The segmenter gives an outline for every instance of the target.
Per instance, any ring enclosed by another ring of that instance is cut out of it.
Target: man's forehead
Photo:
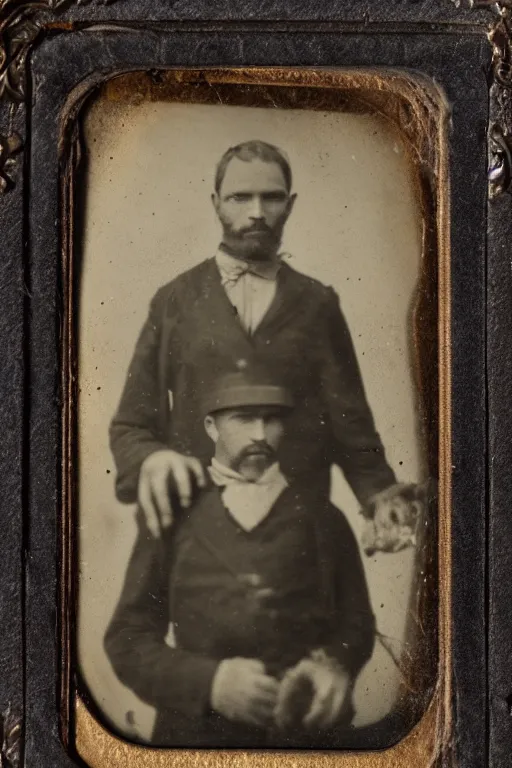
[[[260,192],[272,190],[282,190],[287,191],[287,184],[282,170],[277,162],[261,160],[257,158],[249,161],[245,161],[235,157],[229,162],[221,185],[220,192],[224,196],[238,192]]]

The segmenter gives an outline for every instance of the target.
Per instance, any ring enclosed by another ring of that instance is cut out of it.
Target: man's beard
[[[233,462],[233,469],[241,473],[245,470],[251,474],[259,476],[276,461],[276,452],[265,442],[259,442],[251,445],[241,451]]]
[[[269,261],[274,259],[280,247],[282,231],[284,226],[284,221],[282,226],[274,230],[263,224],[254,225],[250,227],[246,227],[239,231],[235,231],[228,225],[223,223],[223,244],[230,253],[239,258],[249,261]]]

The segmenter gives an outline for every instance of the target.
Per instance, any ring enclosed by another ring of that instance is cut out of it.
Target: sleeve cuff
[[[217,660],[199,656],[191,656],[183,660],[176,669],[174,660],[172,671],[168,678],[163,668],[162,673],[162,682],[168,688],[161,700],[161,705],[166,708],[180,712],[190,718],[199,718],[205,715],[211,709],[210,698],[213,679],[219,663]],[[164,683],[167,677],[169,683]]]

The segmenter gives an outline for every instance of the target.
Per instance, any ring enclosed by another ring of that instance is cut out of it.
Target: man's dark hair
[[[214,184],[215,191],[219,193],[226,171],[228,165],[233,158],[237,158],[243,161],[249,162],[256,159],[271,163],[276,163],[281,168],[285,181],[288,193],[290,192],[292,184],[292,174],[290,165],[284,154],[278,147],[260,140],[251,140],[239,144],[228,149],[221,158],[216,169]]]

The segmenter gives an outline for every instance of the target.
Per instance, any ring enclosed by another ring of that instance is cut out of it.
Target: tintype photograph
[[[136,96],[114,80],[90,105],[83,119],[84,171],[82,256],[80,270],[79,377],[78,415],[79,565],[78,660],[84,683],[104,722],[123,738],[160,747],[340,749],[388,746],[411,729],[427,706],[435,681],[437,603],[427,577],[435,542],[435,476],[427,454],[433,421],[426,418],[419,390],[416,313],[424,283],[426,211],[411,151],[399,127],[374,110],[347,106],[341,111],[253,102],[227,103],[208,85],[209,98],[176,98],[176,83],[166,97]]]

